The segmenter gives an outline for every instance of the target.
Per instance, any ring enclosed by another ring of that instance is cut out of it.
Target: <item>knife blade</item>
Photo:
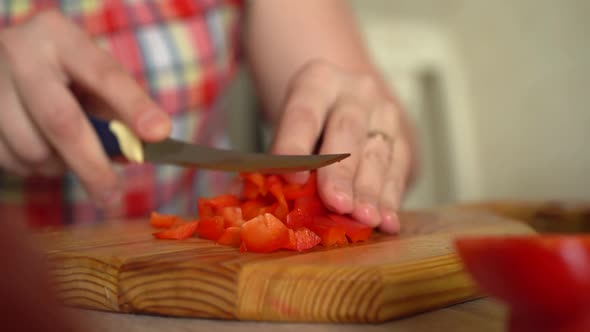
[[[168,164],[186,167],[233,172],[248,172],[285,173],[317,169],[340,161],[350,156],[350,153],[338,154],[310,155],[276,155],[260,153],[254,153],[220,149],[213,148],[169,138],[156,142],[142,142],[127,127],[117,120],[106,121],[92,116],[88,116],[107,155],[112,158],[122,157],[130,161],[141,163],[146,162],[158,164]]]

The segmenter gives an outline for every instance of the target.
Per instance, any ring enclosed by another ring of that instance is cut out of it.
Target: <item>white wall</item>
[[[400,95],[424,132],[426,166],[425,177],[408,201],[409,206],[424,206],[458,200],[500,198],[590,199],[590,106],[590,23],[586,20],[590,10],[590,1],[526,0],[512,1],[458,0],[352,0],[378,63],[389,76],[391,84],[398,87]],[[433,102],[424,91],[424,73],[437,78],[441,99]]]

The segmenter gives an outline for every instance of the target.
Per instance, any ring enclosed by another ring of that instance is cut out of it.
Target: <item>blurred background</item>
[[[590,200],[590,108],[590,24],[588,20],[590,0],[520,0],[516,1],[454,0],[349,0],[358,18],[375,61],[417,125],[420,132],[423,164],[422,175],[404,203],[405,208],[419,208],[462,201],[497,199],[529,199]],[[256,103],[246,74],[242,73],[233,90],[234,98],[230,98],[232,145],[239,149],[254,150],[265,142],[268,132],[264,128],[257,137],[248,133],[260,123],[255,116]]]

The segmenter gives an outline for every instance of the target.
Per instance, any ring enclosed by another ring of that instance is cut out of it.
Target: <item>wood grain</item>
[[[63,303],[70,306],[117,312],[149,313],[162,315],[240,320],[331,322],[380,322],[479,297],[478,289],[464,272],[453,250],[452,241],[457,236],[492,234],[533,234],[532,228],[523,223],[481,212],[441,211],[409,212],[402,214],[403,231],[398,237],[376,234],[371,242],[334,249],[323,248],[302,254],[285,251],[269,254],[240,253],[234,248],[216,245],[210,241],[194,238],[184,241],[154,240],[146,220],[116,221],[104,225],[70,228],[38,235],[51,263],[56,288]]]

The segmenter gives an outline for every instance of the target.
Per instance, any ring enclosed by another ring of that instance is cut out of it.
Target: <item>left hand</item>
[[[292,79],[272,146],[272,152],[278,154],[308,154],[313,153],[320,138],[319,154],[352,153],[349,158],[318,170],[318,193],[327,207],[338,213],[350,214],[359,221],[388,233],[396,233],[401,229],[397,213],[411,172],[413,160],[412,151],[403,126],[402,111],[373,76],[362,76],[346,72],[335,66],[325,62],[314,61],[307,65]],[[309,173],[303,172],[286,176],[291,182],[305,182]]]

